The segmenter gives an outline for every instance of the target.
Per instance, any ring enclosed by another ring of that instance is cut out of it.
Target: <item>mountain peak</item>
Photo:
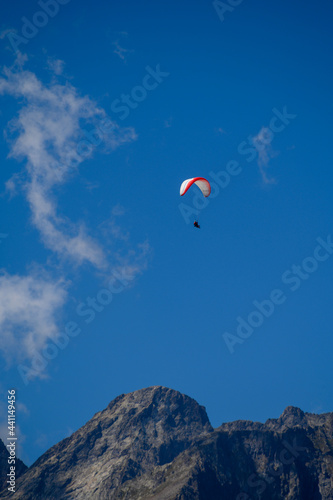
[[[305,414],[300,408],[296,407],[289,405],[291,406],[287,406],[279,418],[284,420],[287,419],[292,418],[297,420],[298,419],[303,419],[305,416]]]
[[[80,491],[84,491],[87,498],[93,498],[97,489],[102,496],[111,490],[115,491],[125,482],[157,467],[162,467],[172,461],[198,438],[213,431],[204,408],[193,399],[177,391],[161,386],[153,386],[116,397],[103,411],[94,415],[92,419],[72,435],[51,448],[33,464],[25,477],[19,498],[28,498],[36,491],[43,491],[43,499],[62,495],[65,487],[66,494],[70,497]],[[52,480],[47,481],[51,469],[53,473]]]
[[[133,418],[136,422],[140,417],[144,421],[148,419],[151,421],[158,421],[169,426],[174,427],[181,426],[183,432],[187,433],[186,429],[191,432],[196,431],[200,433],[204,430],[209,431],[213,431],[204,407],[200,406],[195,400],[175,390],[160,386],[152,386],[147,388],[141,389],[118,397],[110,403],[104,412],[111,412],[115,415],[126,415],[131,421],[131,425],[133,425]]]

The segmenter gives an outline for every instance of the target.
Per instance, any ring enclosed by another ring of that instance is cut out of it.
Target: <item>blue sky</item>
[[[267,3],[250,0],[220,4],[209,2],[113,2],[20,2],[7,4],[1,23],[0,121],[1,187],[0,249],[1,253],[0,299],[1,435],[6,438],[6,390],[16,388],[20,457],[29,465],[53,444],[77,429],[118,395],[153,385],[164,385],[188,394],[206,407],[212,426],[236,419],[264,420],[279,416],[288,404],[310,412],[332,412],[333,284],[332,158],[331,131],[333,104],[331,5],[323,3],[275,1]],[[195,186],[181,199],[178,190],[183,180],[195,176],[205,176],[212,184],[212,194],[206,204]],[[200,231],[193,228],[194,217],[202,224]]]

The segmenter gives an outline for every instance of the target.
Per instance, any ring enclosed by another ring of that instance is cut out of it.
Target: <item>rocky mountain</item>
[[[8,463],[9,453],[5,445],[0,438],[0,490],[3,488],[7,488],[7,483],[8,477],[7,475],[9,471],[9,465]],[[19,459],[15,458],[15,473],[17,479],[27,470],[27,466]]]
[[[32,500],[66,499],[181,500],[248,500],[253,499],[270,500],[285,499],[318,500],[333,500],[333,413],[319,415],[304,413],[299,408],[287,407],[279,419],[270,419],[265,424],[246,421],[227,423],[214,430],[210,424],[204,408],[191,398],[171,389],[155,386],[118,397],[76,432],[48,450],[18,480],[15,495],[3,490],[1,498]]]

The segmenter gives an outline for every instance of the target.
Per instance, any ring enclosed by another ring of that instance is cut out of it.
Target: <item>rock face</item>
[[[224,424],[214,431],[203,408],[192,399],[173,390],[162,387],[152,387],[118,397],[74,434],[51,448],[34,463],[17,482],[17,492],[13,495],[3,490],[1,497],[27,500],[52,499],[201,500],[244,500],[255,499],[268,500],[297,499],[306,500],[333,499],[333,413],[318,415],[304,413],[298,408],[288,407],[279,419],[270,419],[265,424],[241,421]]]
[[[9,472],[9,467],[8,461],[9,453],[6,447],[0,438],[0,490],[3,488],[7,488],[7,482],[8,478],[7,475]],[[20,459],[16,458],[15,461],[15,473],[17,479],[27,470],[27,467]]]

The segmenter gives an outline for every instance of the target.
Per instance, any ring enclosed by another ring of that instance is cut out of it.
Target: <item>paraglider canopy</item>
[[[193,184],[196,184],[202,192],[205,197],[209,196],[211,192],[211,188],[210,184],[207,179],[206,179],[202,177],[193,177],[195,178],[188,179],[184,181],[181,185],[180,190],[180,195],[183,196]]]

